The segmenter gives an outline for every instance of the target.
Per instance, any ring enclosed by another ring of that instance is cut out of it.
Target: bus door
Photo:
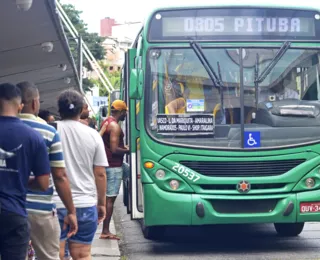
[[[141,113],[140,100],[132,99],[129,98],[130,79],[130,74],[132,69],[138,69],[141,64],[141,57],[136,57],[137,51],[136,49],[129,49],[126,55],[126,78],[125,99],[129,105],[129,111],[126,122],[126,134],[129,138],[128,139],[131,152],[129,158],[129,162],[131,170],[131,174],[129,183],[128,198],[128,213],[131,213],[131,219],[138,219],[143,218],[143,197],[141,179],[140,180],[141,173],[140,163],[141,159],[140,156],[140,115]]]

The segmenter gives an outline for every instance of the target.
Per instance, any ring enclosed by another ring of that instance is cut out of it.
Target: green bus
[[[132,219],[142,219],[144,237],[151,239],[161,236],[168,225],[188,226],[193,225],[265,223],[273,223],[278,234],[286,236],[297,236],[302,232],[305,222],[316,222],[320,220],[320,55],[320,12],[310,7],[300,8],[268,5],[250,6],[238,5],[234,6],[218,5],[212,6],[165,8],[155,10],[148,18],[132,46],[126,54],[120,96],[130,105],[126,125],[126,135],[131,151],[128,161],[131,167],[131,176],[125,185],[125,204]]]

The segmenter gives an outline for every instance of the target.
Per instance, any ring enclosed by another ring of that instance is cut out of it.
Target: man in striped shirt
[[[38,89],[34,84],[27,82],[22,82],[16,85],[21,90],[22,102],[24,105],[20,118],[23,122],[39,132],[43,137],[46,143],[49,155],[50,164],[51,168],[50,185],[48,190],[44,192],[38,192],[29,190],[27,196],[27,209],[31,232],[30,237],[38,259],[55,260],[59,260],[60,240],[60,227],[52,198],[54,189],[53,183],[57,191],[68,212],[67,216],[64,220],[65,225],[70,225],[69,237],[73,235],[77,232],[77,224],[76,213],[72,198],[69,182],[65,170],[65,164],[59,135],[54,127],[42,122],[37,119],[40,107],[40,98]]]

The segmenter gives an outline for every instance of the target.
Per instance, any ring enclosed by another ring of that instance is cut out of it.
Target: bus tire
[[[144,237],[145,238],[151,240],[157,240],[163,238],[165,231],[166,228],[163,226],[145,226],[143,222],[142,226],[142,230]]]
[[[128,198],[126,209],[127,209],[127,214],[131,214],[131,193],[130,186],[130,182],[129,182],[127,191],[128,193],[127,199]]]
[[[304,226],[304,222],[300,223],[274,223],[275,228],[277,232],[280,236],[284,236],[289,237],[298,236],[303,230]]]

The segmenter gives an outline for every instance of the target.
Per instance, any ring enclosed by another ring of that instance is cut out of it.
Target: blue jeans
[[[29,230],[28,221],[27,217],[15,214],[15,213],[8,212],[3,209],[0,215],[0,249],[1,254],[0,258],[3,260],[25,259],[27,253],[29,242],[29,236],[30,238]]]
[[[125,179],[129,177],[130,169],[128,164],[127,163],[123,163],[122,167],[110,167],[106,168],[107,178],[107,197],[114,197],[118,196],[121,184],[122,179]]]

